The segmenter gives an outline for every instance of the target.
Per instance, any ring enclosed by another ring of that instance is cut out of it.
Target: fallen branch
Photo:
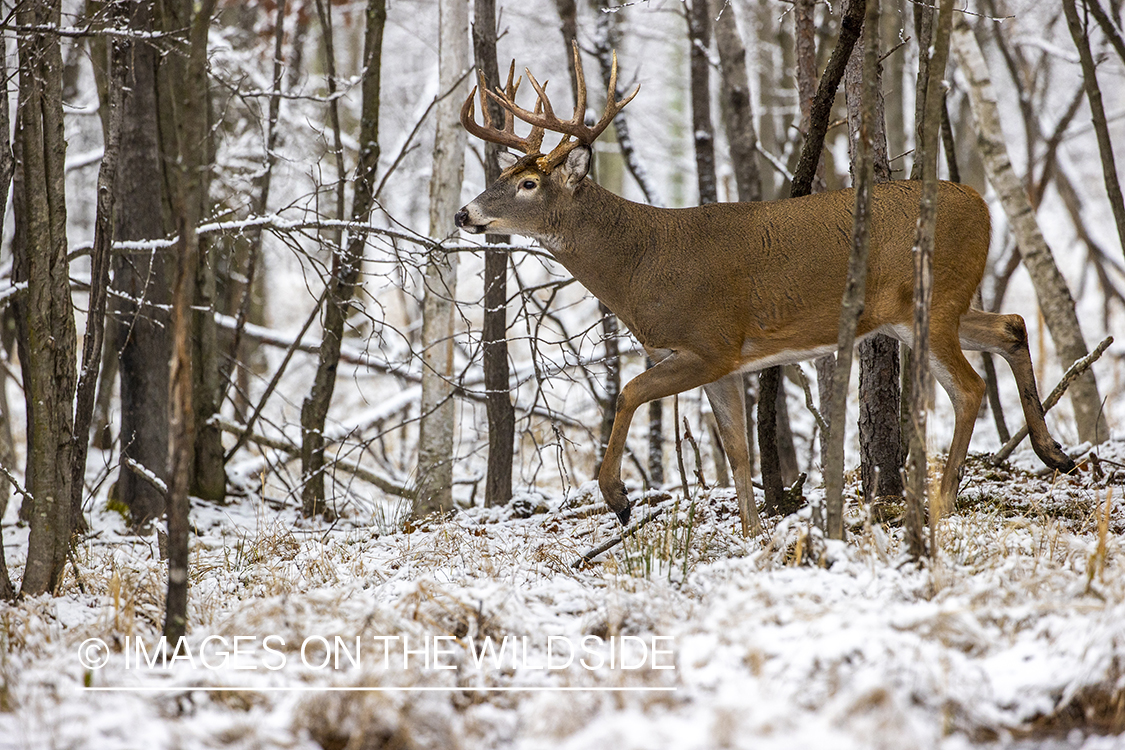
[[[633,525],[627,528],[619,535],[587,551],[572,563],[571,568],[578,568],[604,552],[612,548],[637,532],[641,528],[662,514],[666,506],[662,506],[648,514]]]
[[[124,463],[130,470],[157,490],[163,495],[167,495],[168,489],[167,485],[162,479],[149,469],[130,457],[124,456]]]
[[[1114,340],[1112,336],[1108,336],[1089,354],[1073,363],[1047,398],[1043,403],[1043,409],[1044,413],[1050,410],[1061,398],[1071,383],[1087,371],[1102,355]],[[1028,429],[1025,425],[989,459],[991,464],[998,465],[1009,457],[1014,450],[1028,435]]]

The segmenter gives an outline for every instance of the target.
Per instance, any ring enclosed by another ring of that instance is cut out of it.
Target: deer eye
[[[521,188],[527,190],[532,190],[537,187],[537,183],[532,180],[526,180],[521,183]]]

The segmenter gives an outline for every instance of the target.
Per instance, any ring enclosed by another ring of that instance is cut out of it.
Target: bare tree
[[[879,48],[879,0],[866,0],[864,21],[861,76],[862,88],[859,124],[854,150],[855,204],[853,218],[853,235],[846,283],[841,308],[831,407],[829,451],[824,458],[826,494],[826,533],[832,539],[843,539],[843,476],[846,405],[853,350],[858,322],[864,307],[870,234],[871,190],[875,180],[875,157],[878,126],[876,119],[882,112],[878,106],[879,92],[878,60]],[[851,0],[853,4],[865,0]]]
[[[693,0],[686,12],[690,50],[690,78],[692,127],[700,205],[717,202],[718,198],[714,150],[714,130],[710,110],[710,75],[708,58],[710,47],[710,11],[706,0]]]
[[[148,250],[114,252],[112,317],[107,335],[107,358],[117,363],[107,368],[107,376],[117,371],[120,377],[120,455],[116,497],[129,508],[132,524],[142,526],[164,514],[165,494],[129,466],[138,464],[153,475],[167,482],[170,343],[168,305],[171,299],[171,277],[167,253]],[[129,146],[121,151],[116,184],[115,236],[120,240],[140,242],[162,237],[172,228],[165,225],[167,194],[158,99],[158,64],[166,66],[159,79],[167,83],[177,78],[167,70],[176,64],[171,57],[162,58],[154,44],[142,38],[155,32],[153,9],[149,3],[128,3],[126,24],[138,37],[127,41],[127,93],[122,104],[122,140]],[[107,68],[103,95],[108,103],[111,76]],[[175,152],[174,138],[165,135],[167,153]],[[107,399],[109,386],[103,378],[99,400]],[[164,133],[174,133],[170,120],[165,124]]]
[[[508,311],[507,306],[507,282],[509,254],[506,250],[485,248],[485,269],[484,312],[482,330],[482,350],[488,421],[488,460],[485,483],[485,504],[491,506],[507,504],[511,500],[515,430],[515,413],[509,390],[510,377],[507,338]],[[478,0],[474,4],[473,47],[477,70],[482,73],[491,87],[500,86],[497,53],[497,20],[494,0]],[[485,147],[485,178],[488,184],[498,178],[501,171],[498,159],[500,146],[488,142]],[[506,235],[487,235],[488,244],[504,244],[510,240]],[[502,117],[499,105],[490,101],[485,105],[490,107],[494,118]],[[564,28],[573,16],[562,7],[560,3],[560,15],[564,17]]]
[[[841,31],[828,63],[816,87],[816,92],[809,106],[809,122],[804,144],[790,185],[790,197],[808,196],[812,191],[828,125],[832,104],[849,59],[863,26],[864,2],[853,2],[845,8],[841,22]],[[772,386],[768,381],[774,377],[770,368],[761,373],[759,380],[760,384],[758,426],[763,483],[766,487],[767,503],[771,492],[779,493],[779,482],[768,478],[766,473],[769,436],[763,429],[763,424],[768,426],[770,419],[762,410]]]
[[[715,38],[720,61],[720,102],[739,201],[759,201],[762,195],[761,180],[757,157],[757,142],[745,56],[746,52],[738,29],[734,5],[722,0],[713,0],[711,12],[715,20]]]
[[[454,300],[457,283],[457,255],[440,253],[434,248],[426,268],[423,307],[423,348],[422,415],[420,426],[417,491],[414,512],[418,515],[452,510],[453,450],[455,423],[455,404],[453,400],[453,342],[455,330]],[[452,229],[451,218],[459,208],[465,149],[467,136],[458,119],[460,96],[448,97],[438,104],[433,166],[430,187],[430,231],[433,236],[444,236]],[[439,4],[439,85],[442,91],[451,90],[468,65],[468,28],[467,7],[463,0],[442,0]]]
[[[178,33],[187,30],[186,38],[176,39],[180,47],[177,63],[178,99],[175,109],[175,166],[172,171],[172,207],[177,236],[177,265],[173,289],[171,390],[170,395],[169,477],[167,508],[168,547],[168,586],[165,607],[164,635],[173,643],[186,633],[187,619],[190,489],[197,433],[195,421],[198,415],[193,403],[197,392],[193,371],[195,365],[192,341],[194,336],[193,311],[201,250],[197,227],[203,217],[207,199],[203,167],[209,155],[204,145],[208,138],[207,68],[208,34],[216,0],[206,0],[197,8],[188,0],[177,6],[166,6],[165,23],[174,22]]]
[[[927,496],[926,421],[927,399],[930,390],[929,349],[930,313],[933,279],[933,251],[937,212],[938,154],[941,122],[942,82],[948,57],[950,28],[953,6],[952,0],[942,0],[938,13],[936,36],[926,64],[926,88],[918,94],[923,99],[921,137],[917,144],[915,164],[920,165],[923,186],[913,253],[914,261],[914,318],[912,334],[911,405],[911,439],[907,462],[908,469],[907,504],[905,523],[908,552],[916,559],[926,554],[926,547],[921,535],[923,514],[922,508]],[[931,554],[934,526],[939,515],[946,510],[930,505]]]
[[[91,423],[100,369],[108,294],[111,247],[114,237],[114,214],[116,206],[116,181],[122,130],[122,121],[127,78],[126,59],[128,44],[125,38],[110,39],[110,82],[103,155],[98,176],[94,241],[91,253],[91,282],[81,369],[76,388],[76,399],[72,441],[72,483],[71,488],[72,522],[77,529],[83,524],[81,513]],[[124,4],[113,2],[108,7],[108,17],[113,26],[118,26],[126,11]]]
[[[1075,0],[1061,0],[1071,36],[1078,50],[1083,74],[1083,81],[1092,116],[1092,122],[1097,139],[1107,194],[1113,214],[1120,243],[1125,253],[1125,200],[1118,180],[1112,142],[1110,137],[1108,122],[1096,74],[1096,68],[1089,42],[1089,23],[1079,18]],[[1108,28],[1110,35],[1114,38],[1115,29],[1103,12],[1096,13],[1104,28]],[[1102,11],[1094,0],[1086,5]],[[1121,36],[1116,36],[1119,44]]]
[[[859,372],[859,420],[860,474],[864,497],[869,502],[882,496],[901,496],[903,455],[900,428],[900,356],[898,341],[881,333],[865,338],[858,346]],[[865,84],[863,66],[865,55],[857,49],[852,55],[845,73],[844,84],[848,113],[849,140],[854,184],[858,185],[858,144],[862,127],[862,101]],[[870,136],[875,183],[884,182],[891,178],[884,113],[883,78],[878,65],[875,71],[877,82]],[[881,9],[879,29],[882,36],[884,25],[881,20],[891,13]],[[902,79],[900,66],[897,71],[899,85]],[[866,36],[868,27],[866,23],[862,38]]]
[[[10,126],[7,55],[0,55],[0,226],[3,228],[9,190],[15,167],[10,138]],[[10,471],[14,466],[16,459],[6,390],[7,370],[5,363],[0,363],[0,467]],[[16,594],[9,575],[2,538],[0,541],[0,600],[10,600]],[[0,519],[6,511],[11,493],[7,477],[0,477]],[[9,343],[5,329],[8,323],[4,310],[0,308],[0,351],[6,350]]]
[[[26,343],[25,390],[28,404],[29,468],[28,486],[35,501],[30,520],[27,560],[21,590],[23,595],[36,595],[53,589],[58,583],[68,552],[72,527],[71,503],[73,411],[76,371],[76,333],[70,291],[67,251],[64,164],[66,147],[62,102],[63,65],[58,34],[28,30],[19,34],[19,126],[22,204],[23,236],[22,258],[17,259],[27,283],[26,299],[21,306]],[[40,29],[60,25],[62,3],[56,0],[18,6],[17,23],[26,29]]]
[[[331,276],[327,283],[322,341],[313,386],[302,404],[301,417],[302,433],[303,513],[307,516],[331,513],[325,502],[324,483],[324,428],[334,388],[347,312],[358,284],[366,236],[362,231],[351,233],[346,245],[336,243],[334,250]],[[375,177],[379,156],[379,109],[383,30],[386,22],[386,0],[368,0],[365,9],[365,27],[361,91],[360,150],[353,181],[352,221],[365,224],[374,205]],[[324,33],[330,34],[330,26]]]

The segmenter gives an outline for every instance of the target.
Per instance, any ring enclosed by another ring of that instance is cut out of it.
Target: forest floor
[[[394,530],[393,519],[347,515],[332,525],[303,522],[295,510],[248,497],[223,507],[195,504],[189,636],[177,651],[159,649],[165,575],[158,538],[129,535],[120,514],[99,506],[58,595],[0,605],[0,748],[576,748],[795,748],[1125,747],[1125,515],[1125,440],[1103,444],[1077,477],[1036,476],[1037,462],[1027,450],[998,470],[975,458],[966,472],[955,513],[938,525],[933,563],[918,567],[901,552],[901,528],[851,499],[846,542],[824,542],[805,511],[781,522],[767,520],[767,533],[750,541],[738,536],[736,504],[730,489],[703,490],[693,503],[672,492],[646,496],[666,510],[633,538],[577,570],[571,565],[582,552],[618,532],[590,483],[563,497],[525,495],[507,509],[466,509],[445,520]],[[3,530],[9,563],[18,577],[27,539],[10,508]]]

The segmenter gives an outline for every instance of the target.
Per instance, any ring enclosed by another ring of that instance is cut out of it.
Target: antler
[[[475,87],[463,104],[460,115],[461,123],[469,133],[487,142],[491,142],[516,149],[526,154],[538,154],[544,135],[544,128],[533,126],[532,130],[526,138],[519,138],[514,131],[514,115],[506,110],[504,114],[504,125],[502,129],[495,127],[485,99],[485,94],[496,97],[495,93],[487,90],[483,72],[479,72],[479,88]],[[513,82],[515,64],[513,59],[504,91],[498,94],[513,102],[523,77]],[[479,89],[479,95],[483,125],[478,125],[475,119],[474,97],[478,94]],[[535,114],[541,111],[542,101],[536,103]]]
[[[511,87],[512,71],[509,75],[509,85],[505,91],[487,91],[481,86],[482,112],[485,94],[505,109],[505,131],[479,128],[472,120],[472,94],[462,110],[462,124],[473,134],[484,139],[521,149],[526,153],[536,153],[527,149],[534,138],[534,149],[540,146],[544,130],[563,134],[563,139],[549,154],[539,159],[539,167],[549,172],[562,163],[573,149],[581,145],[588,146],[604,131],[617,115],[639,93],[639,84],[620,101],[616,100],[617,62],[615,51],[613,56],[605,110],[599,122],[591,127],[584,123],[587,92],[578,46],[573,43],[573,61],[577,85],[576,106],[570,120],[561,120],[555,114],[545,91],[546,83],[540,85],[530,71],[524,69],[538,96],[534,111],[529,111],[515,104],[515,93],[519,83]],[[518,139],[512,129],[515,117],[534,127],[528,139]]]

